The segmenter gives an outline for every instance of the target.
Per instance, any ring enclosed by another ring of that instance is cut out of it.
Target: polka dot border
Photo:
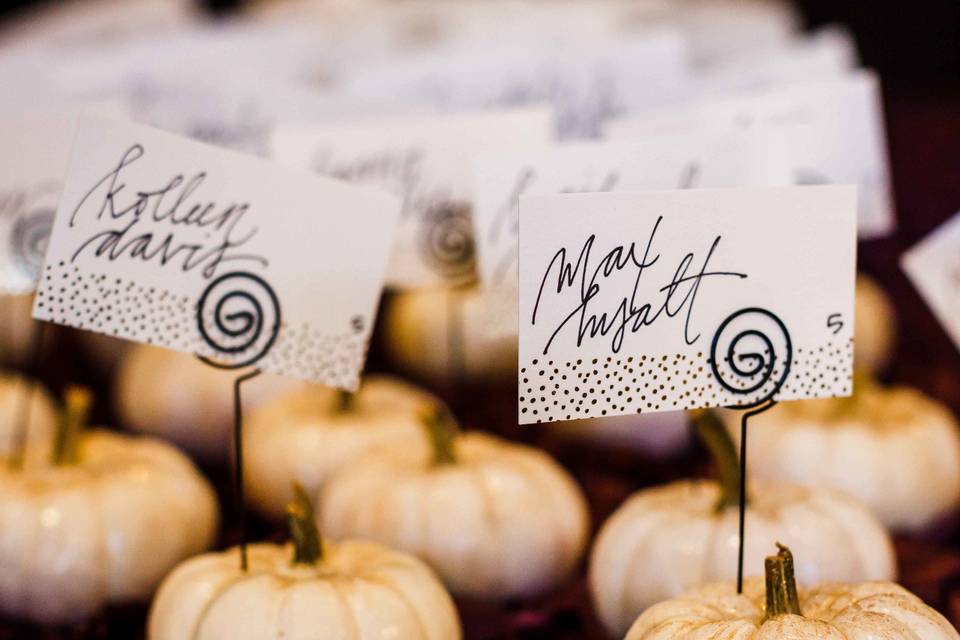
[[[733,393],[721,386],[712,373],[708,354],[697,352],[689,354],[644,355],[566,360],[535,358],[521,365],[519,373],[519,419],[522,424],[609,416],[748,404],[762,398]],[[818,346],[795,348],[790,373],[775,399],[784,400],[848,395],[852,389],[853,339],[840,343],[828,342]]]

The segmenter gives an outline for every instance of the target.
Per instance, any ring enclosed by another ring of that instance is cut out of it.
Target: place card
[[[446,115],[408,116],[323,124],[278,126],[273,134],[271,146],[273,159],[354,183],[379,187],[399,197],[403,203],[395,242],[389,264],[389,284],[399,288],[418,288],[465,283],[475,279],[475,251],[472,231],[471,212],[474,195],[472,161],[479,153],[495,150],[537,148],[544,146],[552,139],[552,114],[548,108],[529,108]]]
[[[701,98],[721,96],[732,92],[763,89],[797,83],[813,83],[841,79],[853,71],[858,63],[856,44],[851,34],[837,26],[830,26],[767,50],[752,50],[718,61],[714,64],[697,70],[693,94]]]
[[[852,389],[853,313],[856,254],[856,187],[835,186],[619,192],[521,196],[520,205],[519,421],[527,423],[721,406],[746,406],[765,401],[849,395]]]
[[[405,56],[392,64],[383,63],[356,70],[344,79],[343,90],[349,94],[370,99],[389,99],[426,105],[445,110],[483,109],[548,104],[557,111],[556,130],[562,139],[598,137],[605,122],[630,110],[667,104],[687,90],[689,76],[687,41],[673,29],[652,29],[644,32],[573,42],[567,46],[529,41],[524,43],[510,42],[454,49],[442,55]]]
[[[956,346],[960,350],[960,213],[958,213],[902,255],[901,266],[923,299]]]
[[[122,107],[113,101],[79,106],[64,105],[57,107],[0,110],[0,137],[3,141],[3,150],[0,154],[0,294],[9,295],[27,294],[34,291],[39,277],[70,154],[82,107],[111,117],[122,113]]]
[[[34,310],[35,318],[194,354],[225,367],[256,366],[275,373],[350,389],[357,387],[381,289],[385,260],[400,204],[392,197],[127,122],[85,115],[80,121],[68,172],[53,227]]]
[[[861,238],[874,238],[892,233],[896,224],[893,204],[882,106],[878,79],[872,72],[861,71],[839,79],[745,92],[663,109],[633,113],[609,124],[605,131],[606,138],[617,140],[628,139],[632,136],[666,132],[725,131],[740,129],[774,129],[788,137],[796,184],[859,184],[858,230]]]
[[[737,132],[725,134],[649,136],[624,143],[601,142],[560,144],[534,150],[483,154],[475,164],[475,183],[476,193],[474,209],[480,280],[489,314],[487,327],[492,335],[517,335],[517,317],[518,197],[525,194],[537,194],[751,186],[785,186],[791,184],[790,166],[780,137],[770,132]]]

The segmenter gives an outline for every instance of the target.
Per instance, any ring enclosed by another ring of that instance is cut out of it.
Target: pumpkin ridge
[[[699,580],[701,583],[708,574],[708,567],[714,560],[714,554],[716,550],[716,542],[717,534],[720,524],[720,513],[715,516],[707,518],[709,525],[709,529],[705,541],[705,547],[707,542],[711,542],[709,552],[703,554],[700,564]],[[750,516],[749,501],[746,508],[747,516],[748,520]]]
[[[847,629],[860,630],[867,626],[874,626],[889,629],[893,627],[897,634],[890,637],[900,640],[922,640],[915,633],[899,620],[882,612],[866,610],[858,610],[857,613],[861,616],[866,617],[867,621],[859,620],[849,621],[857,624],[849,624],[847,620],[835,621],[837,620],[824,621],[847,638]]]
[[[922,601],[911,593],[877,593],[855,599],[853,603],[845,609],[850,610],[855,610],[859,613],[868,613],[880,616],[889,621],[895,622],[914,638],[919,638],[912,630],[907,622],[892,614],[889,610],[908,610],[915,615],[920,615],[919,607],[927,607]],[[944,628],[942,615],[937,612],[938,619],[930,620],[943,630],[954,628],[948,624]],[[885,601],[882,605],[883,610],[872,609],[865,606],[871,604],[876,601]]]
[[[97,559],[97,583],[101,605],[110,593],[110,586],[107,577],[113,564],[107,540],[107,527],[104,521],[104,511],[103,506],[104,498],[103,493],[106,476],[91,475],[91,480],[94,484],[94,489],[91,493],[94,502],[93,509],[87,509],[88,513],[93,512],[97,531],[96,535],[97,543],[96,555]]]
[[[248,580],[258,576],[258,574],[248,573],[244,573],[236,569],[236,575],[220,584],[209,594],[204,605],[197,616],[190,636],[192,640],[200,640],[199,634],[205,620],[217,602],[223,595],[236,586]],[[223,561],[234,563],[239,567],[239,559],[234,559],[230,553],[222,553]]]
[[[564,551],[570,551],[574,549],[567,549],[568,544],[564,534],[563,519],[564,521],[563,505],[554,500],[554,495],[551,489],[551,485],[544,476],[550,471],[539,465],[539,461],[524,459],[522,455],[513,456],[511,451],[510,455],[504,459],[504,467],[512,474],[519,477],[521,481],[529,480],[533,483],[536,495],[541,499],[548,502],[550,507],[545,511],[552,526],[548,527],[551,552],[554,557],[564,558],[569,555]],[[570,540],[571,545],[576,541]],[[569,567],[565,568],[569,572]]]
[[[643,537],[638,539],[634,543],[634,550],[631,556],[628,570],[623,574],[624,578],[624,582],[618,590],[620,596],[619,611],[619,617],[628,619],[632,616],[632,612],[628,610],[627,593],[626,585],[629,581],[631,576],[638,572],[639,568],[639,564],[643,561],[641,550],[648,547],[650,538],[654,531],[663,525],[663,523],[669,521],[671,514],[662,510],[658,510],[651,517],[651,521],[643,532]]]
[[[496,543],[500,537],[499,533],[502,526],[501,518],[496,508],[496,502],[493,498],[492,493],[487,485],[487,479],[482,471],[483,467],[479,467],[473,464],[463,466],[472,482],[475,486],[483,504],[484,520],[490,523],[489,527],[484,527],[484,536],[486,543]],[[500,565],[494,574],[495,590],[499,591],[504,587],[503,580],[506,558],[504,554],[498,554],[497,559]]]
[[[282,629],[281,623],[281,616],[287,604],[292,590],[291,586],[296,583],[284,581],[278,581],[282,586],[278,591],[277,595],[272,602],[272,627],[278,631],[276,640],[283,640],[279,630]]]
[[[413,603],[393,582],[381,575],[377,575],[367,578],[367,581],[378,585],[390,591],[408,610],[415,621],[421,637],[426,640],[430,637],[427,631],[427,626]]]
[[[349,588],[349,586],[344,584],[339,580],[330,580],[329,583],[335,595],[349,614],[344,616],[349,626],[349,640],[362,640],[356,618],[357,614],[352,601],[344,592],[344,588]]]
[[[809,491],[809,501],[828,516],[846,535],[850,542],[849,547],[855,551],[861,574],[870,580],[893,580],[897,577],[896,554],[891,541],[882,525],[867,509],[847,496],[831,490],[832,491]],[[875,549],[881,545],[890,570],[886,574],[874,573],[868,569],[871,562],[870,558],[880,555]],[[868,532],[875,535],[868,537],[863,534]]]

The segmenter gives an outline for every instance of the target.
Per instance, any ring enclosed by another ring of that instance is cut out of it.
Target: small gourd
[[[334,538],[358,537],[377,541],[414,554],[433,566],[453,594],[493,599],[536,596],[560,585],[578,564],[587,540],[589,525],[586,501],[572,477],[543,451],[477,432],[459,433],[446,408],[435,407],[423,412],[422,420],[431,448],[405,446],[374,451],[341,469],[328,480],[320,495],[322,528]]]
[[[780,546],[778,554],[765,559],[765,576],[746,581],[742,595],[737,593],[734,583],[720,583],[696,588],[677,598],[662,602],[646,610],[630,628],[625,640],[706,640],[710,639],[771,640],[957,640],[960,636],[944,617],[901,586],[889,582],[827,583],[807,589],[798,589],[793,574],[793,556],[787,547]]]
[[[335,544],[321,539],[309,501],[301,488],[287,509],[292,545],[261,543],[248,546],[248,570],[241,570],[239,549],[202,555],[184,562],[167,577],[153,602],[148,621],[148,640],[298,640],[335,639],[368,640],[460,640],[462,632],[454,604],[433,572],[417,558],[367,542],[352,541]]]

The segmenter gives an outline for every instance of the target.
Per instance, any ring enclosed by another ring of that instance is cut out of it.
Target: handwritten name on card
[[[892,233],[896,223],[892,199],[883,114],[878,78],[870,72],[857,72],[840,79],[746,92],[666,109],[631,114],[610,124],[605,133],[608,138],[616,140],[659,132],[726,131],[741,129],[762,129],[776,131],[788,138],[795,184],[858,184],[860,193],[858,228],[861,238],[872,238]]]
[[[745,404],[771,397],[780,400],[846,395],[851,392],[854,287],[856,243],[856,189],[850,186],[630,192],[522,196],[520,200],[520,252],[519,419],[523,423]]]
[[[357,386],[381,286],[386,255],[399,206],[393,198],[131,123],[87,116],[81,119],[69,169],[54,224],[34,310],[35,318],[199,355],[232,367],[254,365],[275,373],[347,388]]]
[[[901,266],[958,349],[960,349],[960,213],[958,213],[906,252],[901,258]]]
[[[749,132],[736,132],[722,135],[676,135],[652,136],[623,143],[604,142],[555,145],[538,150],[482,155],[475,165],[477,195],[474,211],[481,283],[491,312],[489,326],[492,334],[517,334],[517,312],[518,200],[521,195],[745,186],[783,186],[791,184],[790,169],[779,136]]]
[[[551,140],[552,115],[548,108],[534,108],[439,116],[427,116],[375,119],[332,125],[281,126],[274,132],[272,145],[273,157],[286,163],[359,184],[377,186],[401,198],[403,204],[395,243],[388,268],[390,284],[401,288],[434,286],[467,282],[475,278],[475,255],[471,219],[473,196],[472,159],[479,153],[496,149],[542,147]]]

